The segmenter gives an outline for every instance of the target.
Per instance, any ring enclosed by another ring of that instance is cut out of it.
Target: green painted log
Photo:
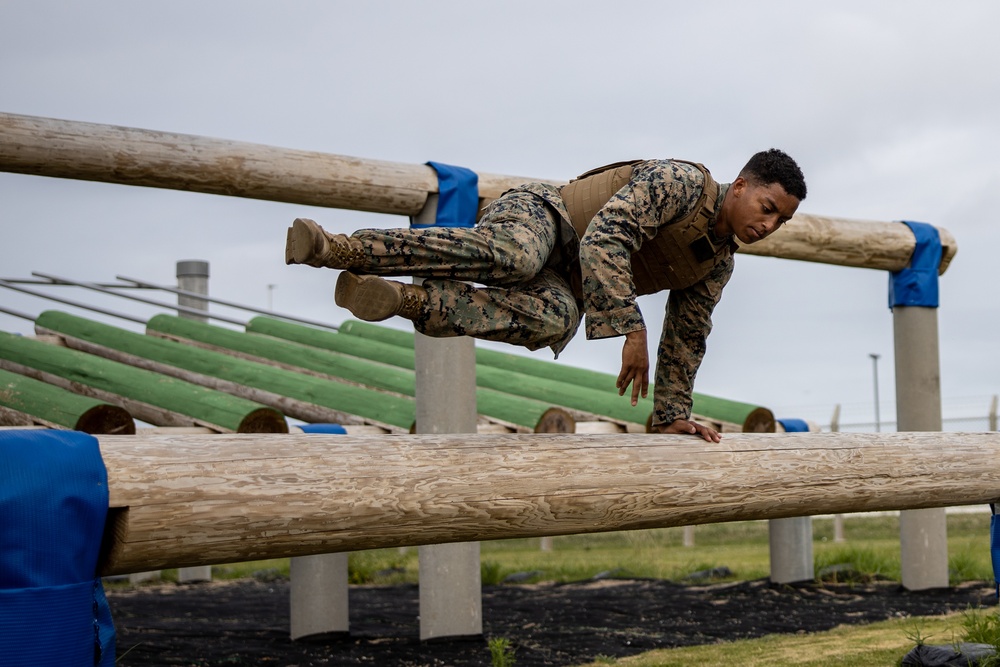
[[[326,336],[327,346],[312,346],[284,338],[236,331],[184,318],[163,314],[151,318],[147,323],[147,333],[152,332],[219,348],[346,380],[370,387],[415,396],[415,374],[413,370],[413,352],[385,344],[370,344],[356,336],[346,336],[293,325],[297,329],[304,329],[307,336],[314,331]],[[477,411],[482,415],[537,431],[549,430],[552,405],[481,387],[477,391]],[[376,363],[391,355],[402,364]]]
[[[283,397],[307,406],[311,405],[408,430],[415,420],[415,402],[409,398],[315,377],[198,348],[172,341],[127,331],[57,311],[45,311],[36,320],[36,327],[147,360],[192,374],[192,380],[201,383],[200,376],[221,380],[220,388],[228,393],[245,387],[259,390],[256,400],[280,405],[287,414],[301,417],[292,410],[300,407],[288,401],[281,401]]]
[[[642,425],[646,423],[651,410],[642,407],[634,408],[614,392],[601,391],[540,376],[529,376],[504,368],[476,363],[477,385],[501,392],[528,398],[555,406],[559,406],[630,423]],[[410,334],[410,348],[371,339],[366,333],[359,335],[347,335],[367,341],[367,346],[357,348],[359,353],[375,355],[371,357],[381,360],[388,358],[376,356],[388,345],[408,352],[408,366],[413,366],[412,334]],[[336,338],[345,334],[310,329],[307,336],[311,344],[329,350],[328,345],[336,345],[344,349],[348,342]],[[298,325],[277,326],[270,324],[271,335],[295,336],[297,330],[306,329]],[[254,318],[254,330],[261,330],[260,318]]]
[[[325,349],[413,370],[415,367],[412,340],[409,348],[396,344],[371,337],[351,335],[339,335],[335,332],[297,324],[265,316],[259,316],[251,319],[246,325],[247,332],[295,342],[311,347]]]
[[[198,423],[225,431],[287,433],[287,424],[282,414],[268,407],[180,380],[78,351],[11,334],[0,332],[0,363],[8,362],[59,378],[84,394],[89,389],[104,394],[122,397],[124,406],[131,400],[158,409],[183,415]]]
[[[111,434],[130,435],[135,434],[135,422],[131,414],[119,406],[92,398],[86,397],[32,378],[0,369],[0,405],[27,415],[40,423],[93,434]]]
[[[528,375],[604,392],[607,396],[601,405],[624,405],[626,410],[635,410],[650,416],[653,409],[652,392],[634,408],[628,405],[627,397],[618,397],[615,387],[616,376],[610,374],[502,352],[477,346],[476,353],[477,367],[487,366],[500,368]],[[711,419],[742,425],[744,432],[774,432],[775,424],[773,413],[764,407],[711,396],[695,392],[693,396],[693,412]],[[385,343],[412,350],[414,334],[404,331],[355,320],[348,320],[339,327],[339,333],[363,337],[369,341]]]

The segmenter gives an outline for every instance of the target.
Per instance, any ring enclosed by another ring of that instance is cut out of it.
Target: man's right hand
[[[631,405],[636,406],[640,395],[645,398],[648,392],[648,378],[649,364],[646,329],[626,333],[622,354],[622,367],[616,383],[620,396],[624,395],[630,384],[632,385],[631,400]]]
[[[678,419],[669,424],[658,424],[653,427],[654,431],[660,433],[687,434],[696,435],[706,440],[704,441],[717,443],[721,441],[721,435],[714,429],[694,421],[683,419]]]

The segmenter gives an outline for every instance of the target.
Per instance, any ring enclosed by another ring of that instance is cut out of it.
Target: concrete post
[[[208,296],[209,262],[201,260],[183,260],[176,263],[176,273],[178,289]],[[211,566],[178,568],[178,583],[190,583],[202,581],[211,581],[212,577]],[[178,295],[178,305],[208,312],[208,304],[206,300]],[[179,316],[203,322],[208,322],[208,317],[202,317],[180,312]]]
[[[815,578],[813,556],[813,534],[811,517],[791,517],[793,518],[773,519],[769,521],[770,567],[770,578],[773,583],[781,584],[812,580]]]
[[[183,260],[176,263],[176,275],[178,283],[178,289],[208,296],[209,262],[201,260]],[[178,305],[197,310],[208,311],[208,304],[206,300],[193,297],[178,295]],[[179,312],[179,316],[207,323],[208,318]]]
[[[932,307],[908,306],[896,306],[893,310],[896,394],[898,431],[940,431],[942,427],[937,309]],[[902,511],[900,515],[900,533],[902,584],[908,591],[947,587],[949,583],[946,517],[944,508]]]
[[[348,553],[334,553],[291,558],[290,621],[290,633],[292,641],[305,637],[331,636],[349,633],[348,584]]]
[[[480,557],[479,542],[449,544],[418,547],[419,574],[420,639],[479,636],[483,633]],[[475,433],[477,429],[475,350],[473,338],[465,337],[434,339],[417,333],[415,341],[416,433]],[[437,196],[431,196],[422,212],[411,222],[432,222],[436,214]]]

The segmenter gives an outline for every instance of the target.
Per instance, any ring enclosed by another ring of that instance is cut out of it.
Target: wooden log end
[[[124,551],[128,536],[129,507],[111,507],[107,515],[97,565],[97,575],[106,576],[129,573],[118,569],[118,564]]]
[[[248,413],[240,423],[237,429],[237,433],[289,433],[288,426],[283,414],[276,410],[269,408],[261,408]]]
[[[535,433],[574,433],[576,428],[576,421],[569,413],[560,408],[552,407],[545,411],[536,424],[534,430]]]
[[[745,433],[774,433],[776,430],[776,421],[771,410],[761,407],[757,407],[744,419],[742,431]]]
[[[91,434],[132,435],[136,433],[135,421],[130,413],[122,407],[108,404],[101,404],[93,407],[81,414],[74,425],[75,430]]]

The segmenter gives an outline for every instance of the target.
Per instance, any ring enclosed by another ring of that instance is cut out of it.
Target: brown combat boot
[[[421,286],[387,280],[380,277],[367,275],[361,276],[345,271],[338,278],[335,290],[335,304],[351,311],[354,316],[366,321],[381,321],[396,315],[412,320],[420,316],[428,300],[426,290]]]
[[[323,267],[343,270],[360,267],[364,261],[363,247],[359,240],[345,235],[328,233],[312,220],[298,217],[287,231],[285,255],[286,264],[304,264],[315,267]]]

